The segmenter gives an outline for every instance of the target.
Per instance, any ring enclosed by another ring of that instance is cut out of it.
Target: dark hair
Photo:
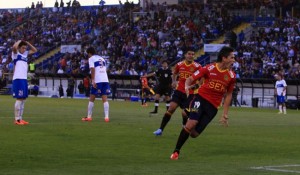
[[[184,55],[185,54],[190,51],[195,52],[196,52],[195,48],[193,47],[186,47],[183,51]]]
[[[282,80],[284,78],[283,74],[279,72],[276,74],[276,75],[280,77]]]
[[[94,48],[93,47],[89,47],[86,51],[88,54],[95,55],[96,52]]]
[[[161,63],[161,64],[166,63],[168,64],[168,61],[167,60],[163,60]]]
[[[27,46],[27,43],[25,41],[21,41],[18,46],[20,48],[23,46]]]
[[[224,57],[228,57],[232,51],[233,53],[234,51],[235,50],[231,47],[225,46],[223,47],[222,47],[218,54],[217,62],[222,62],[222,58]]]

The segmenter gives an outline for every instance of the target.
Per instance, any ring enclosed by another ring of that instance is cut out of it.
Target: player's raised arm
[[[29,47],[30,47],[29,54],[30,55],[36,53],[37,51],[36,47],[35,47],[30,43],[27,41],[23,41],[26,42]]]
[[[22,40],[17,40],[19,41],[15,42],[12,48],[13,53],[16,54],[17,54],[18,49],[19,45]]]

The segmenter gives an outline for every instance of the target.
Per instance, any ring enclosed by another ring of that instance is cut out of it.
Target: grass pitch
[[[26,126],[17,126],[13,124],[13,110],[15,100],[10,96],[0,96],[0,175],[7,175],[95,175],[183,175],[192,174],[215,175],[265,175],[300,174],[300,141],[299,137],[300,131],[300,116],[298,110],[288,110],[288,115],[278,115],[276,109],[230,108],[230,125],[227,129],[217,124],[222,110],[221,108],[218,114],[202,135],[195,139],[190,138],[183,147],[178,161],[171,161],[169,157],[175,146],[181,127],[181,117],[178,110],[173,116],[162,137],[156,137],[151,133],[159,127],[165,108],[164,103],[160,103],[159,115],[150,117],[148,113],[153,110],[154,103],[150,103],[149,107],[143,108],[136,102],[120,102],[110,101],[110,122],[105,124],[103,116],[103,106],[100,100],[95,101],[93,122],[82,122],[81,118],[86,115],[88,99],[56,99],[29,97],[25,104],[24,119],[31,123]],[[271,169],[265,168],[252,168],[265,166],[281,166]],[[290,168],[282,165],[292,165]]]

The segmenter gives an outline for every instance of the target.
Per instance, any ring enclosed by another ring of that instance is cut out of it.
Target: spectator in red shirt
[[[83,80],[83,82],[85,94],[86,97],[89,97],[90,93],[90,80],[89,76],[86,76]]]
[[[218,55],[217,62],[213,63],[201,68],[197,71],[185,81],[185,90],[188,94],[192,83],[197,80],[204,78],[204,82],[198,90],[198,94],[196,94],[190,104],[190,112],[189,119],[186,124],[181,131],[175,149],[170,158],[170,159],[174,160],[178,159],[180,150],[181,148],[189,137],[190,136],[194,138],[201,134],[206,127],[212,120],[216,115],[218,111],[218,106],[220,105],[224,95],[226,96],[224,101],[223,112],[222,116],[220,121],[223,125],[228,126],[228,113],[229,107],[231,103],[232,94],[236,79],[236,76],[234,72],[230,70],[233,63],[235,62],[234,49],[230,47],[224,46],[220,51]]]

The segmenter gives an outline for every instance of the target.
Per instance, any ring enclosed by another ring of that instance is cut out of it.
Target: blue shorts
[[[13,90],[13,98],[22,99],[26,99],[28,96],[28,83],[26,79],[17,79],[13,80],[12,88]]]
[[[285,96],[277,95],[277,103],[285,103]]]
[[[100,96],[105,95],[109,95],[111,93],[110,86],[108,82],[103,82],[105,83],[99,83],[95,84],[97,85],[97,88],[95,88],[92,86],[91,85],[91,89],[90,93],[93,95],[97,95],[95,96],[100,95]]]

